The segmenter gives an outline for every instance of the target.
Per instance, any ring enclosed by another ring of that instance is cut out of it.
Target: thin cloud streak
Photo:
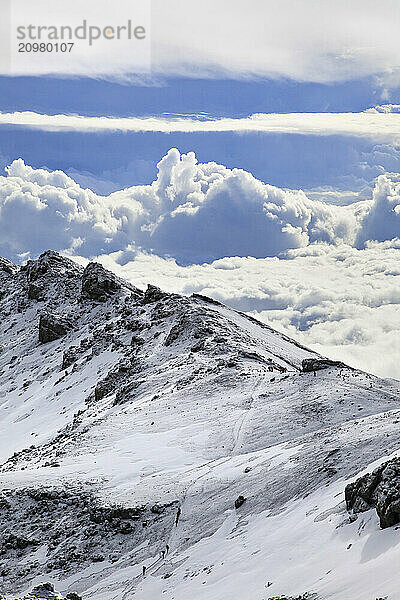
[[[351,136],[383,142],[395,143],[400,141],[400,115],[395,113],[382,113],[369,111],[357,113],[322,113],[254,114],[244,118],[197,119],[192,117],[160,117],[156,116],[142,117],[93,117],[63,114],[49,115],[29,111],[0,113],[0,124],[55,131],[71,131],[100,132],[104,131],[174,133],[214,133],[219,132],[242,133],[271,133],[327,136],[332,135]]]

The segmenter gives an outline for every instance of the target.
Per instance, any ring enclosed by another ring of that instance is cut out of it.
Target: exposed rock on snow
[[[193,293],[192,296],[192,298],[197,299],[208,304],[211,304],[217,306],[223,306],[223,304],[222,303],[207,296],[197,293]]]
[[[40,315],[39,326],[39,342],[44,343],[54,341],[64,336],[72,326],[71,322],[66,318],[56,314],[47,312]]]
[[[236,509],[240,508],[244,503],[246,500],[246,499],[243,495],[239,495],[237,499],[235,501],[234,505]]]
[[[339,361],[334,361],[329,359],[323,358],[309,358],[302,361],[302,370],[305,372],[311,372],[319,370],[326,369],[332,367],[345,367],[346,365]]]
[[[3,490],[0,507],[0,554],[3,566],[2,575],[13,581],[16,589],[20,578],[37,576],[43,574],[43,567],[37,560],[37,553],[40,548],[46,549],[47,558],[45,572],[71,573],[84,566],[105,561],[115,562],[127,552],[132,551],[147,539],[150,530],[155,529],[168,531],[173,525],[176,511],[176,504],[150,506],[142,505],[136,506],[106,505],[91,492],[77,489],[69,489],[63,488],[32,488],[13,490]]]
[[[37,586],[33,588],[31,592],[19,600],[82,600],[81,596],[74,592],[67,593],[65,597],[54,589],[54,585],[49,582],[47,582]],[[0,600],[3,598],[0,595]]]
[[[400,458],[396,458],[381,465],[371,473],[365,475],[354,482],[347,485],[345,489],[345,495],[347,508],[355,513],[361,513],[375,507],[380,520],[380,526],[383,528],[390,527],[400,522]]]
[[[29,299],[40,301],[48,300],[57,296],[64,301],[68,299],[72,300],[76,300],[76,287],[77,283],[80,279],[83,269],[72,261],[52,251],[47,251],[40,256],[38,260],[30,260],[26,265],[21,268],[20,272],[25,275],[27,286],[27,295]]]
[[[0,257],[0,270],[5,273],[11,275],[15,274],[18,271],[18,267],[10,261],[4,258]]]
[[[318,600],[317,595],[312,593],[306,593],[301,595],[295,596],[290,596],[282,595],[278,596],[270,597],[266,600]]]
[[[89,299],[104,302],[112,295],[121,289],[121,285],[117,278],[111,274],[106,272],[104,268],[100,264],[94,263],[89,263],[85,269],[82,278],[82,290],[81,297],[84,299]]]
[[[156,302],[168,296],[168,295],[159,288],[156,286],[149,284],[148,285],[144,295],[143,302],[145,304]]]
[[[282,595],[278,596],[270,597],[266,600],[318,600],[317,595],[312,593],[306,593],[301,595],[295,596],[290,596]]]
[[[113,295],[124,288],[132,291],[139,295],[140,295],[140,291],[129,284],[121,280],[116,276],[105,270],[103,266],[97,263],[89,263],[82,274],[82,281],[81,298],[92,300],[99,302],[104,302]]]
[[[137,378],[137,374],[140,373],[140,368],[139,363],[133,364],[129,361],[121,361],[119,365],[110,371],[105,378],[98,382],[94,391],[95,401],[98,402],[107,396],[114,393],[115,397],[114,404],[121,404],[125,400],[133,398],[135,390],[139,387],[143,380]]]

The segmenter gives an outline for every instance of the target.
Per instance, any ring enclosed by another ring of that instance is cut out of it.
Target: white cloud
[[[365,112],[374,114],[375,113],[399,113],[400,111],[400,105],[398,104],[384,104],[382,105],[378,105],[374,107],[368,108]]]
[[[201,262],[232,255],[264,257],[273,256],[290,248],[302,247],[316,241],[353,243],[362,218],[369,205],[368,201],[347,207],[334,206],[311,200],[301,191],[284,190],[265,184],[241,169],[230,169],[215,163],[198,164],[193,153],[181,154],[173,148],[158,164],[158,177],[151,185],[131,187],[102,197],[87,189],[83,189],[70,177],[60,171],[51,172],[26,166],[20,158],[7,169],[8,177],[0,177],[0,252],[12,258],[29,251],[34,254],[49,247],[60,250],[79,247],[79,252],[86,256],[123,249],[133,243],[142,248],[163,255],[171,255],[183,262]]]
[[[20,158],[7,167],[7,177],[0,177],[0,252],[11,258],[30,252],[34,255],[50,247],[58,250],[79,249],[79,253],[86,256],[125,249],[132,244],[147,251],[174,257],[184,264],[207,262],[227,256],[252,256],[258,258],[277,255],[290,249],[305,247],[315,242],[324,242],[337,245],[343,243],[361,248],[370,240],[385,241],[400,236],[400,175],[386,173],[378,177],[372,198],[341,206],[344,202],[328,203],[309,198],[303,191],[283,190],[260,181],[242,169],[230,169],[212,162],[199,165],[193,153],[181,154],[174,148],[158,164],[158,178],[149,185],[137,185],[103,196],[83,188],[64,172],[30,168]]]
[[[153,62],[157,71],[181,73],[189,76],[218,74],[228,76],[252,75],[274,77],[286,77],[301,81],[333,82],[381,73],[389,85],[400,62],[400,45],[398,40],[399,18],[397,6],[393,0],[383,0],[379,3],[369,0],[304,1],[282,0],[278,3],[272,0],[250,0],[245,4],[240,0],[204,0],[200,8],[191,0],[187,2],[155,0],[153,7]]]
[[[399,235],[400,229],[400,174],[385,174],[378,177],[373,193],[373,203],[370,211],[366,214],[357,238],[357,245],[362,246],[366,241],[371,240],[383,241],[391,239]]]
[[[7,167],[7,177],[0,177],[0,252],[11,258],[30,251],[33,255],[50,247],[58,250],[79,249],[79,253],[86,256],[127,249],[132,243],[146,251],[177,258],[182,264],[208,262],[227,256],[252,256],[258,258],[277,255],[290,249],[305,247],[318,241],[336,245],[343,243],[361,248],[370,240],[384,241],[400,236],[400,175],[386,173],[378,177],[371,198],[346,205],[339,198],[336,204],[309,198],[303,191],[283,190],[260,181],[242,169],[230,169],[212,162],[199,165],[193,152],[182,155],[174,148],[158,163],[158,176],[150,185],[137,185],[103,196],[83,188],[64,172],[30,168],[20,158]]]
[[[247,0],[203,0],[201,5],[193,0],[152,0],[150,36],[153,74],[182,75],[189,77],[259,77],[290,78],[298,81],[331,82],[378,75],[385,86],[398,85],[398,67],[400,63],[399,26],[399,14],[395,0],[351,0],[320,1],[310,0]],[[111,76],[125,78],[138,71],[137,52],[121,51],[106,41],[96,55],[77,45],[69,56],[62,57],[49,53],[38,58],[17,56],[15,68],[19,74],[43,74],[51,72]],[[19,12],[33,23],[40,10],[40,23],[58,22],[60,10],[64,23],[79,21],[85,18],[104,16],[100,23],[124,21],[127,16],[136,15],[140,5],[146,7],[150,2],[135,2],[134,9],[127,10],[132,1],[120,0],[116,3],[93,1],[63,9],[59,3],[13,0],[13,7],[21,7]],[[93,5],[98,11],[93,13]]]
[[[55,131],[82,131],[86,132],[107,131],[178,133],[192,133],[229,132],[244,133],[249,132],[312,135],[325,136],[332,135],[353,136],[381,143],[400,143],[400,119],[394,111],[382,111],[374,110],[355,113],[290,113],[286,114],[272,113],[260,113],[241,118],[207,118],[155,116],[143,117],[92,117],[77,115],[49,115],[26,111],[9,113],[0,111],[0,125],[13,125]]]

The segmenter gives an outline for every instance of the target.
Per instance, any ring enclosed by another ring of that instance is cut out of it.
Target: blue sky
[[[247,80],[236,80],[232,78],[198,79],[186,77],[155,77],[153,85],[136,85],[79,77],[68,79],[57,77],[4,77],[0,78],[0,102],[2,111],[29,110],[50,114],[63,113],[77,113],[85,115],[106,115],[123,116],[171,113],[197,114],[203,112],[218,116],[245,115],[257,112],[327,112],[358,111],[381,102],[382,89],[374,77],[327,84],[311,82],[299,82],[283,78],[276,80],[265,78],[251,78]],[[396,96],[396,90],[392,90],[392,96]]]
[[[131,185],[150,183],[156,175],[156,164],[171,147],[176,147],[182,152],[194,151],[200,162],[214,161],[232,168],[242,168],[251,172],[259,179],[280,187],[312,187],[324,185],[334,185],[342,181],[342,186],[354,186],[359,175],[356,168],[362,153],[371,151],[372,146],[369,142],[335,136],[324,139],[309,136],[253,134],[242,135],[225,133],[209,134],[106,133],[50,132],[23,130],[9,127],[0,131],[0,144],[3,166],[15,158],[22,158],[30,166],[64,170],[79,180],[79,174],[86,177],[97,176],[111,184],[97,184],[98,190],[110,188],[117,189]],[[97,187],[93,181],[88,187]]]
[[[4,125],[0,130],[0,168],[18,158],[35,167],[64,170],[74,176],[77,180],[101,193],[136,184],[150,183],[155,175],[157,162],[173,146],[183,152],[194,151],[201,162],[215,161],[231,168],[238,167],[249,171],[262,180],[281,187],[299,187],[336,186],[342,189],[361,189],[377,173],[360,173],[359,165],[376,145],[373,141],[341,136],[316,136],[254,133],[241,134],[231,133],[113,133],[51,132]],[[43,114],[78,114],[86,116],[141,116],[171,114],[242,117],[259,112],[359,112],[381,102],[382,90],[373,77],[333,84],[254,78],[248,81],[228,79],[157,78],[155,85],[124,84],[90,78],[0,77],[0,112],[31,111]],[[391,91],[391,98],[397,98],[397,88]]]

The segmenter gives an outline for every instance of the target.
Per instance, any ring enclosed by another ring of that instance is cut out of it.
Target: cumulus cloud
[[[369,240],[373,240],[382,241],[389,240],[399,235],[400,229],[400,175],[391,173],[378,176],[373,193],[373,202],[370,210],[365,216],[362,222],[362,226],[359,231],[357,239],[357,245],[361,246]]]
[[[8,176],[0,178],[0,246],[1,252],[14,258],[29,251],[34,255],[43,250],[44,246],[65,249],[79,245],[83,250],[101,246],[105,248],[109,240],[116,240],[120,234],[120,221],[113,216],[106,204],[101,202],[99,197],[89,190],[84,190],[62,171],[49,172],[26,166],[21,159],[15,161],[6,169]]]
[[[0,252],[14,260],[28,252],[34,255],[48,248],[74,251],[86,257],[125,249],[133,244],[139,249],[175,258],[182,263],[208,262],[228,256],[252,256],[256,258],[279,255],[291,249],[306,247],[316,242],[338,245],[342,243],[361,248],[370,240],[385,241],[400,236],[400,175],[386,173],[378,177],[370,199],[349,203],[340,198],[335,202],[324,202],[315,198],[325,196],[322,192],[310,198],[302,191],[285,190],[260,182],[252,174],[240,169],[231,169],[215,163],[198,163],[194,153],[182,154],[172,148],[159,162],[157,179],[150,184],[134,186],[103,196],[84,188],[63,172],[32,168],[19,159],[7,167],[7,177],[0,177]]]
[[[43,169],[32,169],[20,159],[12,163],[7,169],[7,177],[0,177],[0,252],[12,258],[28,252],[36,254],[50,246],[59,250],[73,249],[85,256],[120,250],[133,243],[140,248],[160,254],[173,256],[183,263],[209,261],[231,255],[263,257],[276,255],[291,248],[303,247],[315,241],[353,243],[362,217],[369,204],[364,202],[342,207],[311,200],[301,191],[284,190],[265,184],[241,169],[230,169],[215,163],[199,164],[192,152],[182,155],[173,148],[158,162],[158,178],[149,185],[138,185],[101,197],[89,189],[83,189],[70,177],[60,171],[49,172]]]
[[[204,117],[198,118],[190,116],[168,117],[149,116],[145,117],[100,117],[62,114],[50,115],[29,111],[13,112],[0,112],[0,125],[13,125],[55,131],[82,131],[86,132],[109,131],[174,133],[194,133],[205,132],[209,133],[228,132],[242,133],[247,132],[316,135],[333,135],[352,136],[364,139],[369,139],[382,143],[400,143],[400,121],[395,111],[391,110],[384,111],[377,108],[357,113],[259,113],[240,118],[220,118]]]

